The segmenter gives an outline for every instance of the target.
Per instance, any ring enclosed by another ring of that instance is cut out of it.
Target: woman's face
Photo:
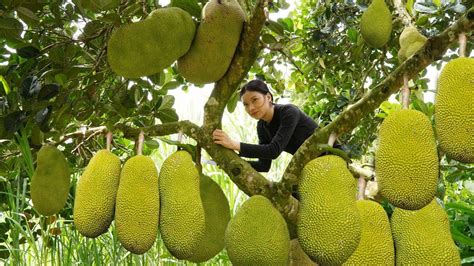
[[[259,92],[251,91],[246,91],[242,96],[242,100],[246,111],[252,118],[257,119],[262,119],[263,116],[268,112],[271,107],[271,97],[268,93],[265,95]]]

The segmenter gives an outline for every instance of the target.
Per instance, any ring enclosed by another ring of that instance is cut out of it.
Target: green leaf
[[[2,85],[6,95],[8,95],[10,92],[11,91],[7,82],[3,76],[1,74],[0,76],[0,81]]]
[[[162,122],[163,123],[175,122],[178,121],[179,118],[174,109],[168,108],[170,109],[160,109],[157,114],[157,118],[159,118]]]
[[[282,25],[281,24],[271,20],[269,20],[266,25],[270,30],[279,35],[282,36],[284,35],[284,29]]]
[[[171,2],[170,6],[178,7],[186,11],[191,15],[199,19],[201,18],[201,8],[197,0],[171,0]]]
[[[19,39],[22,31],[23,31],[23,26],[20,21],[17,20],[17,19],[5,17],[0,17],[0,36],[3,36],[10,39]]]
[[[357,43],[358,37],[359,35],[357,29],[353,28],[349,28],[347,31],[347,35],[350,41],[354,43]]]
[[[18,17],[24,21],[28,24],[33,26],[38,24],[39,20],[38,16],[32,11],[29,9],[21,6],[16,8],[17,13]]]
[[[407,0],[406,7],[407,10],[409,14],[413,15],[413,5],[415,0]]]
[[[266,44],[272,44],[277,42],[276,38],[272,35],[270,34],[266,34],[262,35],[262,41]]]
[[[158,109],[158,110],[167,109],[171,109],[175,101],[175,100],[174,96],[170,95],[164,95],[162,98],[161,103]]]
[[[56,96],[59,92],[60,87],[58,84],[52,83],[51,84],[47,84],[41,88],[38,94],[38,100],[48,100]]]
[[[450,202],[445,204],[445,208],[448,209],[452,209],[460,211],[465,213],[469,215],[470,216],[474,216],[474,209],[473,207],[466,204],[453,202]]]
[[[162,90],[170,90],[178,88],[182,83],[177,81],[170,81],[163,85]]]
[[[18,55],[24,58],[34,58],[40,55],[41,54],[39,49],[33,46],[25,46],[27,47],[23,47],[19,48],[16,50]]]
[[[276,21],[281,24],[285,30],[290,31],[288,32],[293,32],[294,30],[294,24],[292,19],[290,18],[281,18]]]
[[[236,91],[231,97],[227,103],[227,111],[230,113],[234,112],[235,109],[237,105],[239,99],[239,95],[241,95]]]
[[[451,233],[453,237],[454,240],[465,245],[467,245],[473,247],[474,247],[474,239],[470,238],[454,227],[451,227]]]

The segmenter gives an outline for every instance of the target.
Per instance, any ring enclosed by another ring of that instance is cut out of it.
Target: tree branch
[[[404,1],[400,0],[395,0],[393,1],[397,12],[399,15],[401,19],[403,24],[406,26],[410,26],[412,23],[412,18],[410,14],[406,10]]]

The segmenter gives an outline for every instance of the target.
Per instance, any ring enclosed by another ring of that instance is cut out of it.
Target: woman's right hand
[[[238,151],[240,151],[240,143],[231,139],[224,131],[219,129],[215,129],[213,132],[213,137],[214,143],[219,144],[226,148]]]

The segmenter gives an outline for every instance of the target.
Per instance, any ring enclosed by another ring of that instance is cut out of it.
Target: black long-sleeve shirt
[[[268,172],[270,168],[272,159],[276,159],[283,151],[294,154],[302,144],[315,130],[318,126],[315,122],[297,107],[291,104],[274,104],[274,112],[272,120],[268,123],[263,120],[259,120],[257,126],[257,131],[259,140],[259,144],[240,143],[240,156],[250,158],[257,158],[260,160],[249,162],[253,168],[260,172]]]

